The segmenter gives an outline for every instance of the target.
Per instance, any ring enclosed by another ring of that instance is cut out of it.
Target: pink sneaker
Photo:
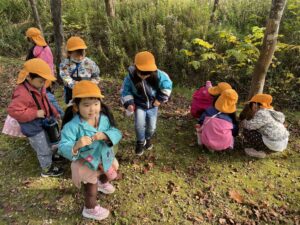
[[[111,194],[115,192],[115,187],[111,184],[108,182],[104,183],[98,182],[98,191],[99,191],[105,194]]]
[[[94,206],[96,207],[92,209],[87,209],[85,206],[82,212],[83,217],[91,219],[100,220],[106,219],[109,215],[109,210],[106,209],[102,207],[99,206],[101,205],[96,205],[98,206]]]

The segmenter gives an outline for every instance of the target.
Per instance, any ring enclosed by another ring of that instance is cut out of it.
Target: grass
[[[299,150],[300,143],[299,130],[300,112],[287,113],[289,123],[292,130],[289,148],[281,154],[274,154],[263,160],[255,160],[244,155],[240,139],[237,140],[235,149],[230,152],[218,153],[210,153],[197,146],[193,126],[196,122],[188,116],[188,107],[192,90],[176,87],[171,102],[161,108],[157,131],[154,141],[155,148],[138,158],[134,154],[134,145],[133,118],[124,116],[123,110],[119,103],[118,96],[121,81],[116,81],[112,79],[102,79],[101,86],[106,97],[105,102],[109,104],[113,110],[118,126],[122,130],[124,137],[118,147],[117,157],[120,163],[121,178],[113,183],[118,189],[113,195],[104,195],[99,193],[98,200],[101,205],[111,210],[111,216],[100,224],[246,224],[295,224],[299,223],[300,196],[299,167],[300,163]],[[41,178],[38,161],[26,139],[9,137],[1,134],[0,139],[0,206],[0,224],[97,224],[97,222],[81,218],[83,202],[82,191],[75,188],[70,179],[70,163],[64,165],[66,172],[62,178]],[[0,57],[1,71],[1,102],[0,118],[4,121],[6,114],[5,109],[10,98],[14,80],[19,69],[20,61]],[[56,93],[62,104],[62,88],[58,87]],[[235,191],[239,196],[229,197],[229,191]]]

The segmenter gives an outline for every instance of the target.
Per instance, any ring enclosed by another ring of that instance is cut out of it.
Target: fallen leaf
[[[238,203],[243,203],[243,198],[240,194],[240,193],[235,190],[230,190],[229,193],[230,198],[234,200]]]

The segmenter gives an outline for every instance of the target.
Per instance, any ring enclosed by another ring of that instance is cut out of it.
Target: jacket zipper
[[[145,89],[144,80],[142,80],[143,88],[143,89],[145,93],[145,95],[147,99],[147,107],[149,110],[150,106],[149,99],[148,97]]]

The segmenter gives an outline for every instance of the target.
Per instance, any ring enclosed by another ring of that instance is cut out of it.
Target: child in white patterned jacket
[[[240,116],[241,121],[241,126],[243,129],[243,135],[245,139],[246,144],[245,153],[250,156],[260,158],[266,157],[266,153],[281,152],[286,149],[288,142],[289,137],[289,133],[284,125],[285,117],[283,113],[274,110],[271,105],[272,101],[272,96],[267,94],[258,94],[253,96],[248,105],[244,109]]]

